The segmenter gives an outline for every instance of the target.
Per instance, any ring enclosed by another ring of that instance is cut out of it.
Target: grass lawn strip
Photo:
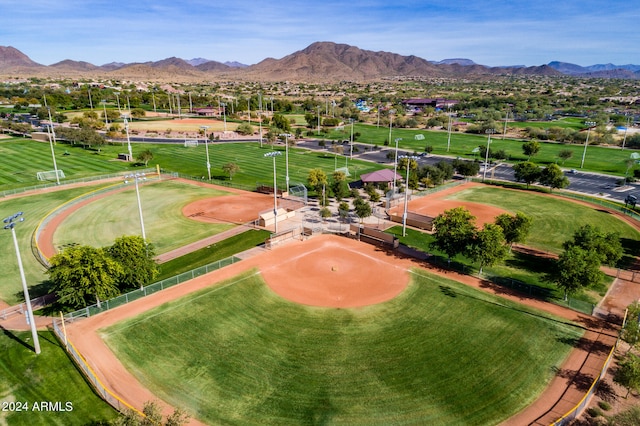
[[[525,407],[539,395],[582,332],[579,328],[534,312],[519,305],[421,271],[414,274],[413,282],[403,294],[389,302],[358,309],[326,309],[298,305],[277,297],[255,273],[241,275],[225,286],[212,288],[166,304],[145,314],[101,331],[108,344],[139,379],[155,393],[172,404],[183,407],[207,423],[300,424],[326,422],[341,424],[399,423],[450,424],[496,424]]]
[[[21,411],[4,409],[0,413],[0,423],[13,426],[52,425],[68,426],[94,424],[110,421],[116,417],[115,410],[95,394],[61,348],[52,332],[39,331],[39,336],[42,352],[38,356],[21,342],[30,342],[30,332],[15,332],[3,331],[0,335],[0,402],[5,403],[14,403],[13,407],[20,407]],[[59,409],[52,411],[39,411],[42,402],[51,404],[60,403]]]

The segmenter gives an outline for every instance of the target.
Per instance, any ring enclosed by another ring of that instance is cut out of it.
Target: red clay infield
[[[476,217],[476,224],[479,228],[486,223],[493,223],[496,216],[506,212],[505,210],[492,206],[478,203],[445,199],[449,196],[464,189],[481,185],[476,183],[466,183],[461,185],[454,187],[423,197],[412,200],[408,203],[408,211],[431,217],[435,217],[447,210],[458,207],[465,207],[472,215]],[[391,209],[391,213],[402,214],[404,206],[397,206]]]
[[[182,212],[185,216],[195,220],[206,222],[229,222],[241,224],[258,219],[258,214],[263,211],[273,209],[273,197],[265,194],[245,192],[241,195],[230,195],[204,199],[196,201],[185,206]]]

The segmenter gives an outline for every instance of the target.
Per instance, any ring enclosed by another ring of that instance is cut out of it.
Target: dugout
[[[389,247],[395,249],[397,249],[399,245],[399,239],[395,236],[375,228],[372,228],[357,224],[352,224],[350,227],[350,234],[352,236],[360,241],[375,245]]]
[[[411,212],[407,212],[406,225],[412,227],[429,231],[433,231],[433,217]],[[394,213],[389,214],[391,221],[398,223],[402,223],[403,221],[402,214]]]

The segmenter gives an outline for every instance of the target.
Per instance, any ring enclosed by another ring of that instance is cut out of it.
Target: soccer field
[[[321,308],[297,304],[277,296],[254,270],[218,285],[163,305],[144,314],[102,330],[101,336],[145,386],[174,406],[182,407],[207,424],[420,424],[439,425],[466,424],[483,425],[496,424],[523,409],[540,394],[582,333],[581,329],[500,298],[416,269],[406,290],[389,302],[353,309]]]

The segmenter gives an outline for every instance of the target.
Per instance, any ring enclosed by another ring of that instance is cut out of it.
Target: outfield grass
[[[52,332],[39,331],[39,339],[42,352],[38,356],[22,342],[30,345],[31,336],[30,332],[12,332],[3,330],[0,336],[0,401],[4,403],[15,402],[23,409],[27,403],[28,410],[19,412],[2,409],[0,413],[0,424],[13,426],[52,425],[70,426],[75,425],[102,424],[115,419],[117,415],[115,410],[95,394],[59,345]],[[72,409],[65,411],[54,411],[46,412],[34,410],[34,404],[41,402],[60,402],[62,407]],[[68,402],[71,406],[67,407]]]
[[[81,195],[109,185],[102,184],[88,187],[70,189],[52,192],[43,192],[24,197],[8,199],[0,199],[0,218],[4,218],[20,211],[24,211],[24,222],[19,223],[15,228],[25,272],[26,279],[32,297],[48,293],[49,288],[45,281],[47,277],[45,268],[37,261],[31,251],[31,241],[33,233],[41,219],[58,206],[72,199]],[[0,269],[3,273],[0,277],[0,299],[12,305],[24,300],[17,261],[10,232],[0,232],[0,245],[6,249],[5,256],[0,257]]]
[[[156,394],[174,405],[183,407],[203,421],[212,424],[381,424],[480,425],[500,423],[530,404],[543,390],[582,333],[580,328],[529,310],[517,304],[422,271],[415,271],[412,282],[402,294],[388,302],[359,309],[329,309],[298,305],[276,296],[255,273],[247,273],[224,284],[166,304],[140,316],[113,326],[101,332],[108,344],[139,379]]]
[[[184,206],[199,199],[228,195],[229,193],[210,188],[206,188],[179,182],[162,180],[140,185],[139,189],[147,240],[153,244],[158,254],[166,252],[231,228],[236,225],[223,223],[205,223],[184,217],[181,210]],[[94,201],[74,212],[58,227],[54,236],[54,243],[57,248],[78,244],[99,247],[111,245],[117,237],[124,235],[140,235],[141,231],[137,200],[133,184],[129,189]]]
[[[251,229],[239,234],[231,237],[219,242],[163,263],[159,267],[160,273],[155,281],[160,281],[217,261],[221,260],[262,244],[270,235],[270,231]]]
[[[562,251],[562,244],[573,236],[574,232],[580,227],[587,224],[595,226],[606,232],[616,232],[625,239],[626,256],[639,255],[637,248],[640,244],[640,233],[628,224],[607,212],[593,207],[587,206],[570,201],[533,192],[509,190],[493,187],[479,186],[451,194],[447,199],[453,199],[492,205],[509,211],[513,214],[520,211],[533,218],[532,228],[525,245],[557,254]]]

